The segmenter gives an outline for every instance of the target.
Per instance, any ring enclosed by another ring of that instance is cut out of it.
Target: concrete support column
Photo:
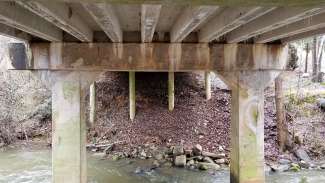
[[[205,86],[206,96],[206,100],[210,100],[211,98],[211,72],[209,71],[205,71]]]
[[[88,107],[90,107],[89,114],[89,120],[90,124],[94,124],[95,123],[96,113],[96,84],[95,82],[90,85],[89,102],[90,106]]]
[[[174,72],[168,72],[168,99],[169,111],[173,111],[174,107]]]
[[[136,108],[135,99],[136,101],[135,88],[135,72],[131,72],[130,70],[129,75],[129,101],[130,119],[133,121],[135,117]]]
[[[86,134],[85,111],[86,107],[85,98],[86,93],[89,92],[89,87],[92,80],[92,83],[95,75],[87,73],[83,74],[79,72],[73,72],[55,71],[51,73],[52,87],[52,130],[53,128],[52,137],[52,168],[53,174],[52,183],[87,183],[86,140]]]
[[[230,163],[231,183],[260,183],[265,182],[264,173],[264,89],[275,77],[277,75],[270,71],[237,71],[239,72],[221,73],[221,76],[231,89],[232,90],[231,109],[231,148]]]

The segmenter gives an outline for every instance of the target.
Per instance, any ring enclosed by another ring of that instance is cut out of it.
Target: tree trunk
[[[309,43],[307,43],[306,46],[306,53],[305,66],[305,73],[309,72],[308,71],[308,61],[309,51],[310,47],[309,49]]]
[[[315,82],[317,81],[317,70],[318,72],[317,65],[317,39],[316,35],[313,39],[313,43],[312,54],[313,58],[312,56],[312,62],[313,66],[312,71],[312,81]]]
[[[276,107],[277,127],[277,135],[279,147],[280,152],[284,152],[286,149],[286,145],[288,134],[288,130],[286,121],[285,116],[284,101],[283,94],[283,90],[282,85],[283,81],[282,74],[280,74],[275,80],[275,93]]]

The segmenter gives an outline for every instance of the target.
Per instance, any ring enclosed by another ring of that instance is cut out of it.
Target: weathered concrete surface
[[[31,45],[32,54],[18,45],[11,44],[10,49],[12,69],[58,70],[109,71],[162,71],[166,72],[171,71],[184,71],[207,70],[224,71],[253,70],[280,70],[284,69],[284,64],[280,60],[286,59],[287,55],[287,47],[279,44],[274,45],[260,44],[212,44],[214,45],[203,44],[151,43],[136,44],[134,43],[127,44],[97,43],[88,44],[84,43],[36,43]],[[18,59],[15,55],[21,55]]]
[[[89,91],[89,87],[91,83],[97,75],[97,73],[66,72],[65,72],[52,72],[51,76],[53,80],[52,91],[52,135],[52,169],[53,173],[52,182],[57,183],[87,183],[87,175],[86,142],[86,132],[85,113],[86,105],[84,101],[85,94]]]
[[[277,73],[269,71],[239,71],[241,72],[225,73],[218,73],[232,90],[231,115],[231,150],[230,161],[231,183],[250,183],[265,182],[264,167],[264,88],[276,77]]]

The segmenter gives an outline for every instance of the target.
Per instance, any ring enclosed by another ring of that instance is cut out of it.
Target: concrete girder
[[[206,25],[200,29],[199,36],[199,42],[209,42],[222,36],[229,32],[246,23],[273,10],[276,8],[272,7],[266,7],[268,8],[262,7],[239,7],[237,8],[228,8],[224,9],[221,13],[214,17],[213,19],[206,23]]]
[[[42,18],[34,14],[28,10],[18,5],[13,2],[0,2],[0,23],[5,24],[7,25],[28,33],[37,37],[39,37],[46,40],[55,42],[62,41],[62,32],[61,30]]]
[[[143,4],[141,7],[141,37],[142,43],[145,43],[152,42],[153,37],[157,23],[158,23],[160,12],[162,6],[160,5],[153,5]]]
[[[82,4],[86,10],[90,13],[93,18],[111,40],[113,42],[117,43],[119,42],[123,42],[123,33],[121,29],[119,21],[113,8],[110,4],[102,3],[82,3]]]
[[[236,43],[244,41],[248,39],[264,33],[270,31],[297,21],[307,18],[325,11],[325,9],[321,7],[314,8],[304,7],[296,7],[288,9],[284,7],[280,7],[246,24],[236,29],[228,34],[226,39],[228,43]]]
[[[78,39],[83,42],[92,42],[93,38],[93,33],[91,29],[87,25],[79,16],[79,15],[72,11],[72,9],[64,3],[51,2],[37,1],[32,1],[29,0],[25,1],[15,1],[19,4],[29,10],[57,26]]]
[[[220,8],[217,6],[192,6],[194,7],[189,7],[184,10],[184,11],[177,20],[172,28],[170,32],[170,42],[174,43],[176,42],[180,42],[196,28],[203,23]]]
[[[282,43],[284,44],[292,42],[301,40],[309,37],[323,35],[325,34],[325,27],[323,28],[318,29],[305,32],[298,34],[282,39],[281,40]]]
[[[11,44],[9,62],[11,65],[9,69],[34,70],[59,70],[108,71],[159,71],[163,72],[202,71],[224,71],[229,72],[243,70],[281,70],[285,68],[285,63],[281,62],[287,55],[287,48],[285,45],[277,44],[268,45],[264,44],[215,44],[211,45],[207,44],[171,44],[167,43],[163,44],[146,43],[142,44],[96,43],[89,44],[85,43],[35,43],[30,45],[30,49],[31,53],[26,51],[26,49],[23,45],[15,44]]]
[[[0,24],[0,35],[2,35],[13,38],[20,40],[20,41],[27,42],[31,40],[31,35],[30,35],[27,33],[22,31],[9,26],[5,25],[1,23]]]
[[[325,28],[325,13],[322,13],[300,21],[290,24],[287,26],[281,27],[277,29],[267,32],[256,37],[255,42],[258,43],[265,43],[270,42],[281,39],[286,37],[290,37],[295,35],[313,30],[318,30],[322,28]]]

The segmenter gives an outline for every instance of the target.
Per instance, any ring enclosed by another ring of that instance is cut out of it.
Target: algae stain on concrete
[[[73,96],[74,96],[78,89],[78,86],[73,83],[69,82],[64,82],[63,85],[63,96],[65,100],[72,101]]]

